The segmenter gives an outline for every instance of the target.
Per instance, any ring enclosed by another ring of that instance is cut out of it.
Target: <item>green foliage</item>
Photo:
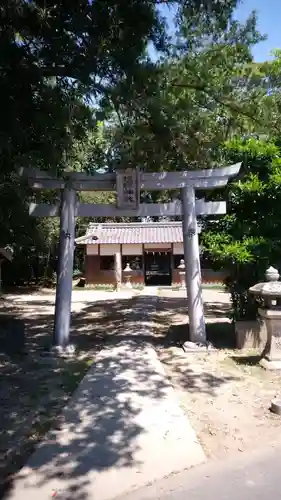
[[[97,0],[91,3],[80,0],[73,2],[11,0],[0,3],[0,70],[1,74],[0,85],[1,118],[0,123],[0,196],[1,246],[10,245],[14,248],[14,261],[6,276],[6,282],[15,283],[38,280],[51,274],[55,267],[58,233],[58,220],[34,220],[28,216],[28,205],[34,196],[16,175],[18,167],[28,166],[61,174],[63,170],[91,170],[106,166],[104,134],[97,125],[99,118],[97,103],[122,80],[131,78],[140,64],[148,43],[153,44],[157,50],[162,50],[165,42],[164,24],[157,10],[157,1],[145,0],[109,1]],[[45,193],[37,198],[47,202],[59,196],[53,193]]]
[[[17,175],[17,167],[28,166],[62,174],[64,170],[81,171],[113,171],[120,165],[137,165],[146,170],[174,170],[205,167],[243,157],[245,178],[232,186],[228,193],[231,210],[221,223],[222,232],[226,237],[221,244],[209,232],[209,248],[219,260],[231,249],[232,261],[240,265],[251,265],[279,227],[276,217],[261,220],[260,207],[272,214],[271,204],[278,198],[281,173],[278,143],[278,128],[280,121],[280,51],[272,62],[261,64],[252,63],[251,47],[262,38],[257,30],[255,13],[243,25],[233,21],[233,11],[238,4],[237,0],[125,0],[105,0],[66,2],[35,0],[13,0],[2,2],[0,9],[0,95],[2,115],[0,122],[0,196],[1,246],[12,245],[16,257],[6,278],[15,283],[51,277],[56,264],[58,229],[58,219],[35,220],[28,216],[29,201],[58,202],[58,193],[48,192],[34,195]],[[160,9],[161,3],[175,7],[177,28],[176,40],[171,40]],[[254,132],[272,133],[276,141],[270,145],[235,141],[235,137]],[[80,193],[84,202],[115,202],[114,193]],[[77,219],[77,236],[84,233],[88,220]],[[160,59],[152,63],[147,50],[148,45],[153,46]],[[149,195],[151,200],[158,198],[166,202],[171,196],[170,192]],[[250,172],[246,167],[253,159],[255,166]],[[246,241],[242,250],[238,243],[241,239]],[[265,234],[258,231],[260,223],[265,229]],[[77,254],[77,265],[81,266],[81,256]]]
[[[241,25],[229,17],[230,10],[235,2],[219,2],[222,7],[220,14],[208,16],[203,9],[194,9],[190,2],[186,2],[179,15],[178,36],[175,45],[170,46],[169,57],[162,58],[156,65],[148,61],[141,66],[132,81],[122,81],[111,95],[111,102],[107,99],[102,102],[107,114],[115,113],[117,119],[111,126],[113,161],[118,163],[140,165],[146,170],[175,170],[211,166],[220,159],[218,150],[224,141],[234,136],[251,131],[255,124],[256,111],[260,97],[260,92],[242,76],[252,62],[251,47],[262,39],[256,28],[256,18],[254,13],[245,24]]]
[[[281,168],[281,151],[275,143],[251,138],[247,140],[237,140],[226,143],[224,149],[225,161],[243,161],[241,178],[228,186],[223,195],[228,199],[228,214],[218,221],[207,223],[202,238],[205,251],[215,260],[217,264],[227,268],[229,272],[228,285],[235,306],[234,313],[236,318],[251,317],[256,311],[253,299],[246,293],[249,287],[259,281],[263,281],[266,269],[270,265],[280,268],[281,222],[280,208],[281,198],[280,178]]]

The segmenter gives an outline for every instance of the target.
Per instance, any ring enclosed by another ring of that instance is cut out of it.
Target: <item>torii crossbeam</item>
[[[190,341],[206,343],[206,334],[202,295],[197,215],[213,215],[226,213],[226,202],[205,202],[205,200],[196,200],[195,194],[196,189],[205,190],[224,187],[230,179],[239,173],[241,162],[228,167],[195,171],[148,173],[140,172],[136,169],[127,169],[118,171],[113,174],[100,174],[92,175],[76,172],[70,173],[63,179],[50,175],[45,172],[27,169],[23,169],[21,174],[28,179],[29,185],[35,190],[45,190],[49,189],[61,191],[61,205],[31,204],[30,209],[30,214],[37,217],[60,216],[60,233],[56,293],[54,333],[53,338],[53,348],[61,350],[68,349],[69,345],[74,247],[75,239],[75,216],[95,217],[126,216],[142,217],[147,216],[182,216],[183,234],[189,321]],[[162,204],[139,204],[140,191],[163,190],[181,189],[181,202]],[[79,204],[76,195],[76,191],[117,191],[117,206],[111,205]]]

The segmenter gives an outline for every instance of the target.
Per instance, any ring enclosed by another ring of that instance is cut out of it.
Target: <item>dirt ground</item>
[[[153,319],[155,336],[143,339],[153,343],[172,383],[179,392],[182,407],[186,410],[193,426],[208,456],[219,458],[236,451],[240,452],[274,441],[278,436],[281,425],[281,418],[270,413],[268,409],[271,400],[280,390],[281,375],[263,370],[257,363],[257,351],[242,353],[234,350],[234,339],[232,327],[228,316],[230,309],[228,296],[220,290],[204,290],[205,307],[209,338],[218,349],[210,354],[185,354],[176,341],[185,338],[187,330],[186,300],[182,292],[161,289],[159,293],[156,315]],[[95,358],[96,353],[102,346],[123,332],[124,317],[134,306],[134,298],[125,293],[117,296],[114,292],[74,292],[73,297],[71,339],[80,354],[71,360],[43,361],[41,354],[43,346],[49,343],[53,328],[54,294],[42,291],[41,293],[8,295],[5,299],[0,301],[0,315],[6,312],[25,322],[27,356],[10,356],[0,351],[0,399],[1,403],[0,422],[0,476],[3,480],[20,468],[29,454],[51,425],[60,425],[58,414]]]
[[[256,350],[238,351],[234,349],[235,341],[233,329],[229,319],[230,306],[227,294],[220,291],[205,290],[204,294],[206,315],[210,339],[217,348],[215,352],[193,354],[185,352],[177,343],[185,338],[187,331],[186,301],[182,292],[162,291],[158,301],[155,325],[157,336],[162,335],[166,338],[163,346],[157,346],[158,354],[174,387],[178,390],[182,406],[186,412],[208,457],[220,459],[233,452],[241,452],[274,442],[279,438],[281,426],[281,418],[271,413],[269,407],[272,398],[281,393],[281,374],[265,371],[258,363],[260,353]]]
[[[51,425],[60,425],[60,412],[94,360],[97,352],[104,344],[106,328],[110,324],[113,332],[123,325],[123,311],[131,307],[131,298],[123,293],[116,302],[115,293],[97,292],[73,292],[71,341],[75,344],[78,352],[72,359],[53,359],[42,357],[42,348],[50,344],[53,327],[54,294],[47,291],[41,291],[34,294],[21,293],[8,295],[0,299],[0,317],[9,314],[23,321],[25,325],[26,343],[25,347],[26,355],[12,355],[6,352],[2,344],[0,351],[0,399],[1,403],[0,422],[0,497],[4,481],[21,467],[29,454]]]

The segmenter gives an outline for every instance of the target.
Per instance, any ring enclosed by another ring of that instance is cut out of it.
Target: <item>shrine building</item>
[[[120,262],[120,275],[128,263],[132,271],[131,283],[149,286],[168,286],[180,284],[180,280],[178,267],[184,256],[183,243],[182,222],[174,222],[166,221],[161,222],[113,223],[90,223],[85,236],[76,239],[76,245],[85,245],[85,262],[84,275],[86,283],[94,285],[115,284],[116,262]],[[213,271],[207,263],[201,259],[201,267],[202,281],[210,283],[221,282],[225,277],[225,271]]]

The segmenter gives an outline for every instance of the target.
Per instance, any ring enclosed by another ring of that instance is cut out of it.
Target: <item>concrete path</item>
[[[151,290],[147,296],[140,296],[133,311],[128,311],[124,324],[124,335],[111,337],[109,346],[100,352],[93,366],[78,388],[64,414],[64,424],[61,430],[49,432],[46,438],[25,466],[8,497],[13,500],[45,500],[53,497],[68,500],[110,500],[165,476],[203,462],[205,455],[186,416],[180,407],[175,391],[168,382],[162,365],[147,339],[152,335],[150,317],[154,311],[156,299],[155,292]],[[146,342],[141,341],[142,335]]]

